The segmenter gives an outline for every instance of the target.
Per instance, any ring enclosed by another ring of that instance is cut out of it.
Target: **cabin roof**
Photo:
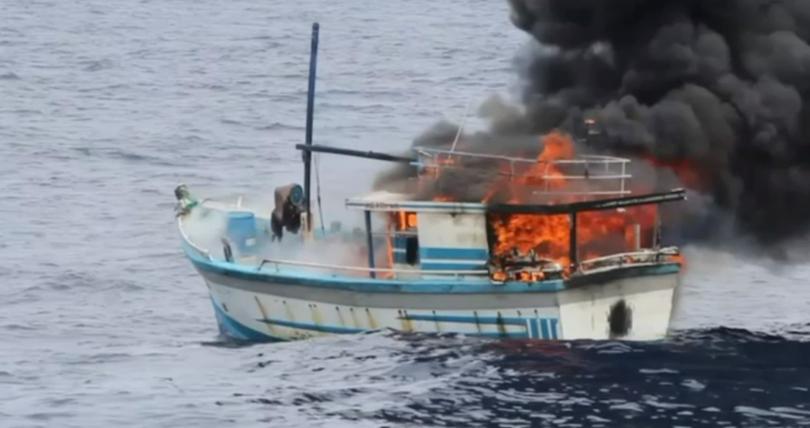
[[[409,195],[386,192],[375,192],[361,197],[348,199],[345,205],[351,209],[386,212],[395,211],[436,212],[455,214],[465,213],[476,214],[491,212],[510,214],[540,214],[549,215],[623,208],[632,206],[663,203],[686,199],[685,189],[674,189],[666,192],[655,193],[617,198],[609,198],[561,204],[500,204],[490,205],[479,203],[446,202],[438,201],[417,201],[409,200]]]

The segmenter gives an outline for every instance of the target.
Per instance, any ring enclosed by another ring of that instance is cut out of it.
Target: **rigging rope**
[[[458,128],[450,150],[451,153],[454,152],[458,144],[467,121],[469,116],[470,110],[472,106],[473,100],[473,95],[468,100],[464,112],[464,114]],[[492,34],[496,28],[502,25],[502,23],[497,21],[495,23],[494,21],[485,34]]]
[[[319,174],[319,155],[315,153],[314,160],[315,167],[316,189],[316,196],[318,208],[318,216],[320,221],[320,225],[323,233],[325,234],[324,220],[321,201],[321,190]]]
[[[462,120],[459,125],[454,139],[451,147],[450,152],[454,152],[458,143],[464,128],[466,124],[467,119],[469,116],[469,112],[472,105],[473,99],[474,98],[470,97],[467,102]]]

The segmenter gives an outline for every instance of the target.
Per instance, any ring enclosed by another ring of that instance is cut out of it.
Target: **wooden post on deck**
[[[367,242],[368,256],[368,260],[369,268],[374,269],[375,267],[374,252],[372,232],[371,217],[371,212],[367,210],[364,211],[365,223]],[[373,270],[369,272],[371,279],[377,278],[375,273]]]
[[[577,213],[578,212],[574,211],[569,214],[570,218],[569,245],[569,252],[570,266],[572,273],[576,270],[578,263],[577,233]]]

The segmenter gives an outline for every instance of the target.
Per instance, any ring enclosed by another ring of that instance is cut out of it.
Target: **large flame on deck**
[[[518,184],[539,186],[543,186],[547,189],[559,189],[564,188],[566,184],[563,171],[557,163],[559,161],[572,160],[575,156],[575,148],[572,140],[568,135],[557,132],[553,132],[542,138],[543,145],[543,149],[537,158],[537,163],[532,166],[527,172],[517,179]]]
[[[523,254],[533,250],[542,258],[554,260],[564,266],[571,264],[568,256],[569,246],[569,235],[570,223],[567,215],[553,215],[547,216],[532,214],[514,214],[510,215],[492,215],[490,222],[495,241],[492,250],[494,256],[505,256],[516,250]]]
[[[535,191],[552,192],[564,189],[567,185],[564,172],[558,162],[575,159],[575,148],[572,140],[568,135],[555,131],[542,138],[543,149],[537,157],[537,161],[525,170],[516,174],[508,167],[512,165],[504,165],[505,170],[500,172],[501,179],[491,185],[482,202],[490,204],[497,196],[501,200],[514,204],[527,202],[531,195],[526,193]]]
[[[567,268],[571,266],[570,251],[570,239],[571,219],[569,215],[510,214],[490,214],[489,222],[494,240],[492,250],[494,257],[506,257],[517,252],[525,254],[532,250],[541,258],[552,260]],[[637,245],[651,245],[657,215],[656,206],[648,205],[619,210],[578,213],[577,218],[577,253],[580,260],[635,250]],[[542,138],[543,148],[535,164],[519,176],[513,178],[507,183],[495,183],[485,202],[495,193],[509,192],[508,204],[528,203],[527,196],[532,189],[554,195],[548,203],[569,203],[584,199],[581,193],[565,193],[571,184],[568,180],[561,161],[572,160],[575,156],[574,144],[570,136],[559,132],[552,132]]]

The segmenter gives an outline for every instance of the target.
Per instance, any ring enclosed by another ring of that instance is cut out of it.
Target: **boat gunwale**
[[[649,264],[637,266],[630,265],[612,270],[577,276],[564,280],[560,279],[531,283],[513,281],[502,283],[494,282],[487,278],[444,279],[438,278],[417,278],[410,280],[363,278],[312,273],[311,271],[287,270],[276,272],[257,269],[210,258],[204,258],[184,242],[184,251],[197,270],[249,281],[255,283],[269,283],[288,286],[298,286],[354,292],[400,294],[489,294],[493,295],[519,293],[554,293],[604,281],[605,278],[652,276],[678,274],[681,266],[676,263]]]

